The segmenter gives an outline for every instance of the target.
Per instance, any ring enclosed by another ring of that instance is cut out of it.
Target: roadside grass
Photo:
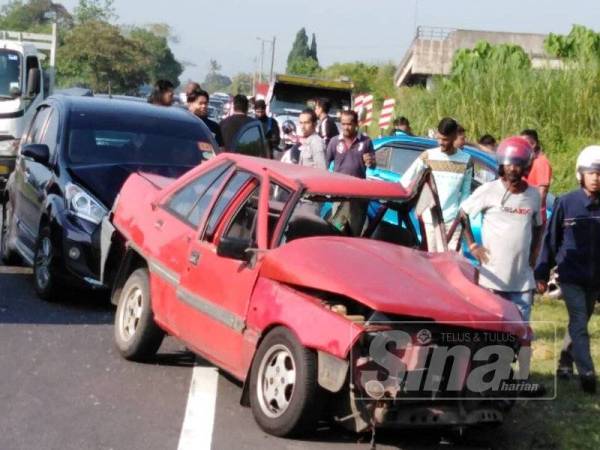
[[[534,400],[520,401],[507,416],[503,425],[486,437],[492,448],[521,450],[530,449],[554,449],[559,450],[600,449],[600,394],[592,395],[584,394],[580,389],[577,377],[567,381],[558,380],[556,398],[552,400]],[[562,346],[562,342],[567,324],[567,312],[563,301],[542,298],[537,300],[534,307],[532,320],[536,337],[533,346],[532,376],[534,380],[543,382],[550,392],[554,392],[554,377],[558,355]],[[590,323],[591,347],[595,365],[600,368],[600,308],[598,308]],[[555,343],[555,328],[557,342]]]

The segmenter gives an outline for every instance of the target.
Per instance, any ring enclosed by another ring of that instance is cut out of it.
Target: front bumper
[[[92,288],[96,289],[106,287],[100,280],[100,260],[101,256],[100,245],[101,226],[78,218],[65,211],[60,216],[59,222],[61,231],[60,256],[66,271],[62,276],[70,284],[74,284],[86,288]]]

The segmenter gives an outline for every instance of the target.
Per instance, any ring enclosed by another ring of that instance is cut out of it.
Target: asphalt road
[[[158,450],[198,448],[227,449],[370,449],[370,435],[356,435],[325,424],[306,440],[283,440],[264,434],[255,424],[250,410],[239,405],[241,386],[194,356],[173,338],[167,338],[152,363],[142,364],[125,361],[118,354],[113,344],[113,308],[104,296],[78,292],[67,292],[58,303],[46,303],[36,298],[29,269],[0,266],[0,450],[76,450],[89,449]],[[377,435],[377,449],[413,449],[460,448],[445,442],[439,435],[427,432],[408,434],[390,433]],[[195,415],[188,417],[192,374],[203,370],[212,371],[216,379],[212,393],[216,398],[214,409],[200,398]],[[186,446],[182,437],[184,428],[202,443]],[[485,439],[468,449],[491,448]]]

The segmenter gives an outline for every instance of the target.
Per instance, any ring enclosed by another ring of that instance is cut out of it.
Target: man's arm
[[[529,263],[532,269],[535,269],[537,261],[541,248],[544,230],[544,225],[539,226],[534,226],[533,229],[532,239],[531,243]]]
[[[552,217],[542,245],[541,252],[535,268],[535,276],[538,286],[538,291],[545,292],[547,288],[547,282],[549,278],[551,269],[556,265],[556,255],[562,244],[563,236],[563,230],[562,226],[564,218],[564,212],[561,200],[557,199],[554,205]]]
[[[427,151],[424,151],[418,158],[414,160],[410,167],[404,173],[401,178],[400,183],[406,188],[410,187],[413,182],[418,179],[427,167],[425,162],[426,156]]]
[[[271,141],[272,149],[276,149],[279,147],[281,139],[280,134],[280,129],[278,124],[276,120],[272,118],[271,117],[272,122],[271,135]]]
[[[314,163],[316,168],[327,169],[326,156],[326,151],[324,142],[321,138],[311,139],[310,147]]]
[[[371,140],[369,139],[367,142],[367,148],[365,152],[363,154],[363,160],[367,168],[371,168],[372,169],[376,167],[376,161],[374,149],[373,145]]]
[[[459,201],[461,202],[467,199],[471,192],[472,183],[474,175],[474,169],[473,162],[471,158],[469,158],[463,179],[461,189],[461,196]]]
[[[335,148],[337,144],[336,139],[332,139],[329,143],[326,150],[326,166],[328,169],[330,165],[335,159]]]

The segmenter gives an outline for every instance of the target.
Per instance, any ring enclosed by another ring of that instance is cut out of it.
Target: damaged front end
[[[501,423],[515,400],[505,387],[513,383],[513,367],[518,358],[520,343],[516,337],[507,332],[484,331],[426,321],[408,320],[392,320],[376,312],[364,323],[365,331],[353,347],[347,361],[347,369],[339,362],[337,366],[337,377],[330,374],[329,379],[339,382],[343,371],[345,389],[334,390],[324,386],[335,394],[333,415],[338,423],[355,432],[378,428],[404,428],[441,427],[458,428]],[[329,364],[330,371],[335,366]],[[321,382],[321,369],[318,377]]]

